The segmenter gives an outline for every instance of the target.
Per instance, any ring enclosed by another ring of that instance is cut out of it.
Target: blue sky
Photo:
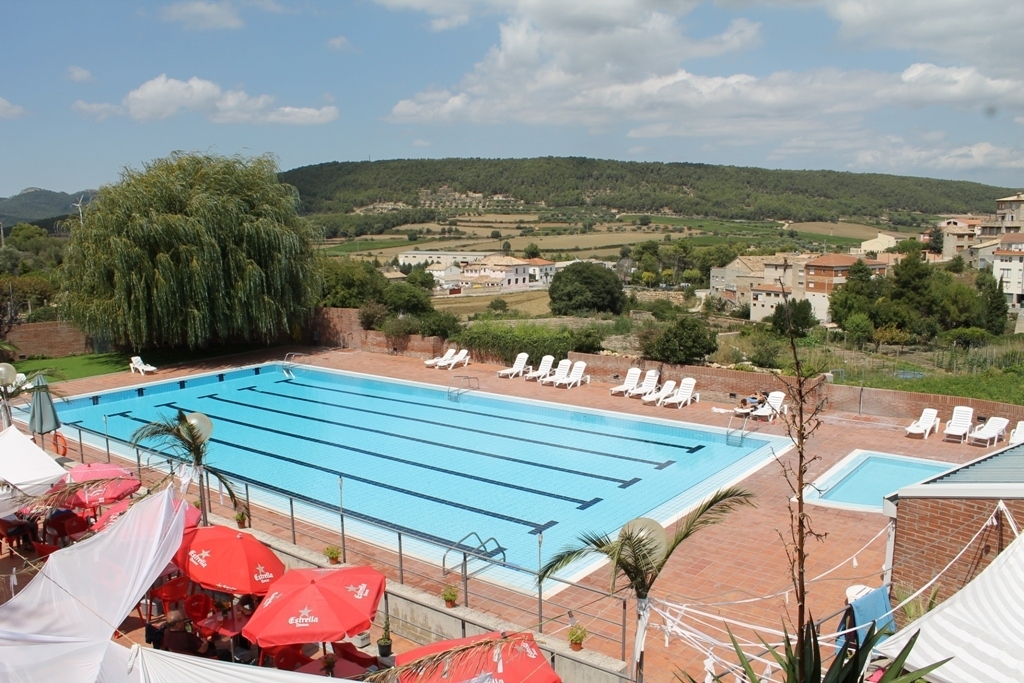
[[[199,0],[65,2],[3,2],[0,11],[5,38],[0,60],[0,197],[34,186],[70,192],[116,181],[120,171],[177,150],[276,155],[283,170],[325,161],[425,157],[518,157],[566,155],[645,161],[683,161],[776,168],[849,170],[974,180],[1012,187],[1024,187],[1024,62],[1018,34],[1024,23],[1024,3],[1014,0],[512,0]]]

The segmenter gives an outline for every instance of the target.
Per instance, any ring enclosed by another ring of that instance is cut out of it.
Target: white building
[[[877,236],[870,240],[863,241],[859,247],[851,247],[849,254],[861,256],[871,252],[877,254],[883,252],[887,249],[895,247],[898,242],[907,238],[903,237],[898,238],[880,231]]]
[[[462,273],[465,278],[486,278],[488,282],[494,280],[500,280],[500,285],[503,291],[513,291],[529,289],[529,262],[517,258],[496,254],[492,254],[466,265],[462,269]],[[481,286],[486,286],[483,281],[479,281]]]
[[[534,258],[525,260],[528,264],[529,281],[543,285],[545,287],[549,286],[556,272],[556,263],[542,258]]]
[[[1024,302],[1024,234],[1017,233],[1004,236],[1000,242],[999,248],[993,252],[993,274],[997,280],[1002,282],[1003,289],[1009,305],[1014,308],[1019,308]]]
[[[435,264],[444,267],[451,265],[465,265],[492,255],[499,254],[499,252],[490,251],[486,252],[438,251],[437,251],[409,251],[398,254],[399,265]]]

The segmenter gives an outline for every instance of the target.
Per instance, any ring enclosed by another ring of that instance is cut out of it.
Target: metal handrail
[[[447,548],[442,558],[442,576],[446,576],[454,570],[447,568],[447,559],[449,554],[453,551],[465,547],[463,542],[474,537],[477,542],[475,549],[481,552],[488,552],[488,557],[493,557],[500,553],[503,562],[506,560],[506,554],[504,549],[494,536],[490,537],[483,541],[477,532],[470,532]],[[489,551],[487,544],[492,541],[495,543],[495,550]],[[477,574],[487,568],[485,567],[473,573],[473,575]]]

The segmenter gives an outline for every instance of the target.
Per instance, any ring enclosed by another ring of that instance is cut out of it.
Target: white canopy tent
[[[984,570],[956,594],[884,642],[877,650],[890,657],[895,657],[914,633],[920,631],[920,636],[907,662],[907,669],[915,670],[949,657],[954,658],[928,675],[926,680],[938,683],[1019,683],[1024,675],[1024,595],[1024,539],[1018,537]]]
[[[131,656],[138,655],[132,666],[132,675],[139,674],[141,683],[181,683],[191,681],[201,681],[205,683],[309,683],[310,674],[233,663],[145,648],[135,647]],[[102,683],[114,683],[114,681],[102,681]]]
[[[8,516],[24,505],[24,496],[35,496],[44,493],[67,472],[29,437],[12,426],[0,432],[0,481],[5,482],[7,486],[0,486],[0,517]]]
[[[167,489],[137,503],[107,529],[74,545],[51,553],[42,569],[20,593],[0,608],[0,680],[15,683],[40,683],[54,681],[69,683],[126,683],[130,681],[124,659],[125,648],[112,642],[114,632],[160,574],[180,546],[184,525],[184,506],[175,511],[172,491]]]

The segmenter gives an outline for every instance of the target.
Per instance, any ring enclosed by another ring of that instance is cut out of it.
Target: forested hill
[[[92,190],[87,190],[74,194],[70,194],[35,188],[30,188],[14,196],[7,198],[0,198],[0,222],[9,227],[18,222],[34,222],[38,220],[67,215],[75,210],[75,203],[81,200],[87,204],[96,191]]]
[[[531,159],[476,159],[398,160],[370,162],[333,162],[297,168],[281,173],[281,180],[298,188],[305,213],[343,213],[378,202],[402,202],[416,207],[421,190],[435,191],[445,186],[456,192],[506,195],[530,204],[545,203],[548,207],[589,205],[629,212],[654,212],[665,208],[679,214],[751,219],[831,220],[842,216],[880,216],[892,211],[917,211],[925,213],[993,213],[995,208],[994,200],[1019,190],[962,181],[828,171],[791,171],[684,163],[655,163],[548,157]]]

